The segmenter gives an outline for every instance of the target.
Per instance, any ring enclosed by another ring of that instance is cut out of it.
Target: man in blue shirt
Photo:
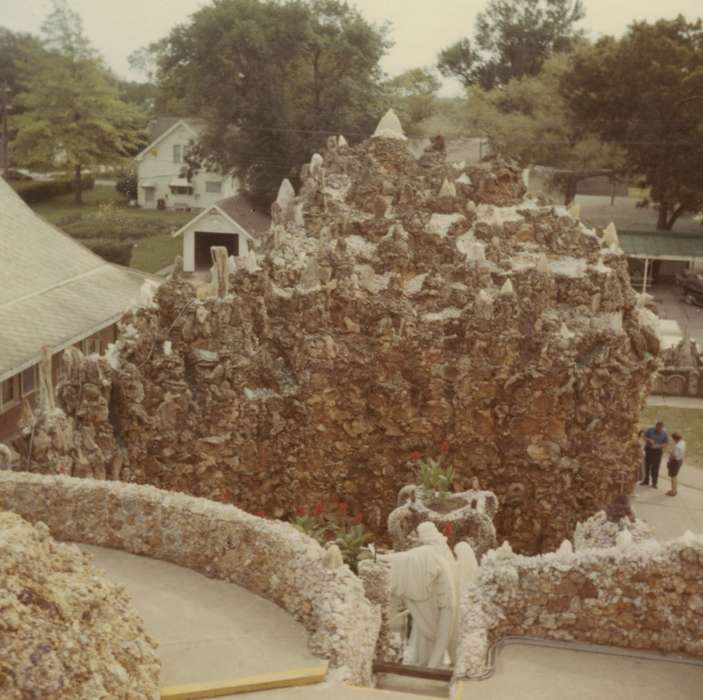
[[[668,444],[668,435],[664,430],[664,422],[658,421],[655,426],[648,429],[644,432],[645,446],[645,476],[640,485],[648,485],[651,477],[651,484],[653,488],[657,488],[657,484],[659,471],[664,447]]]

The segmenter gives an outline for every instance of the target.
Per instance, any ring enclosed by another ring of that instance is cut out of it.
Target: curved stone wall
[[[366,599],[361,581],[345,567],[331,570],[323,566],[321,546],[286,523],[259,518],[231,506],[151,487],[107,481],[0,471],[0,504],[32,522],[44,521],[56,539],[99,545],[168,561],[241,586],[279,605],[305,626],[310,634],[310,646],[313,652],[329,659],[331,666],[340,669],[340,675],[351,682],[367,684],[371,682],[373,656],[380,625],[380,615]]]
[[[513,635],[586,642],[635,649],[682,653],[703,657],[703,535],[687,535],[663,544],[650,540],[636,545],[627,535],[616,546],[605,549],[587,549],[574,553],[567,541],[557,552],[535,557],[516,556],[506,545],[490,552],[483,559],[478,583],[469,590],[462,603],[462,633],[454,679],[479,678],[488,671],[486,663],[488,649],[500,639]]]

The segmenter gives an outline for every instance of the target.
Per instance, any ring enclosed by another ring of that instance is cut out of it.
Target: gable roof
[[[182,126],[192,133],[190,134],[195,138],[199,137],[200,125],[198,120],[190,119],[178,119],[161,133],[135,157],[135,160],[141,161],[145,155],[159,143],[167,138],[172,133]]]
[[[226,198],[217,202],[217,206],[225,212],[230,217],[235,220],[253,236],[256,237],[268,231],[271,224],[270,216],[257,209],[244,194],[240,193],[239,194]]]
[[[268,230],[271,219],[255,209],[245,195],[239,194],[234,196],[221,200],[200,212],[196,217],[172,234],[172,237],[178,237],[191,227],[210,213],[216,211],[230,221],[237,231],[252,240]]]
[[[147,276],[139,272],[108,263],[34,213],[4,180],[0,178],[0,306],[0,380],[38,361],[41,347],[46,345],[55,350],[115,322],[137,296]]]
[[[150,143],[158,139],[161,135],[175,124],[183,119],[182,117],[164,115],[160,115],[149,121],[147,128],[147,134]]]

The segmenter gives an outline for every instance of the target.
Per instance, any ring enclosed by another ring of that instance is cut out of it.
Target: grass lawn
[[[136,243],[132,253],[131,267],[147,272],[154,273],[173,263],[176,256],[182,254],[182,237],[173,238],[169,232],[165,234],[152,236],[140,240]]]
[[[645,429],[654,425],[657,420],[662,420],[669,435],[675,431],[680,432],[683,436],[686,443],[686,464],[703,468],[703,410],[691,408],[683,408],[663,406],[646,406],[641,415],[641,426]]]
[[[119,242],[130,241],[135,244],[132,254],[131,266],[147,272],[155,272],[173,262],[175,255],[180,252],[181,239],[172,239],[170,234],[194,217],[193,212],[180,212],[143,209],[125,206],[113,186],[102,185],[83,192],[83,205],[74,204],[73,194],[62,195],[34,205],[34,211],[75,238],[87,244],[91,239],[112,240]],[[107,204],[115,205],[120,221],[119,225],[106,225],[100,217],[100,207]]]

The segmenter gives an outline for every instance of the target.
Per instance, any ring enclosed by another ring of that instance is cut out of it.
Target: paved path
[[[703,695],[703,666],[693,666],[667,662],[519,645],[511,645],[499,651],[495,674],[487,680],[466,683],[463,700],[588,700],[600,698],[615,698],[622,700],[700,700]],[[432,683],[424,686],[422,681],[410,681],[396,678],[387,688],[394,688],[397,692],[345,688],[323,685],[305,688],[262,692],[235,696],[241,700],[416,700],[420,697],[447,697],[447,685]]]
[[[97,567],[105,570],[112,580],[125,586],[131,595],[135,609],[144,619],[147,630],[158,642],[162,665],[161,686],[214,681],[317,665],[321,662],[308,651],[306,631],[284,611],[273,604],[233,584],[215,580],[176,565],[111,549],[80,545],[81,549],[94,554]]]
[[[647,406],[664,406],[676,408],[681,408],[698,409],[703,410],[703,398],[691,397],[684,397],[657,395],[650,395],[647,399]]]
[[[654,527],[654,535],[657,540],[664,541],[681,536],[688,530],[697,533],[703,533],[703,483],[699,487],[685,486],[679,485],[677,497],[665,496],[671,485],[668,477],[660,477],[658,489],[640,485],[636,487],[633,505],[638,516]],[[690,473],[695,476],[695,482],[703,482],[703,478],[691,468]],[[700,697],[703,698],[703,690]]]
[[[660,318],[673,319],[678,322],[682,332],[688,331],[690,337],[698,342],[699,346],[703,349],[703,307],[686,304],[682,299],[682,289],[673,285],[658,284],[647,291],[653,296],[657,306],[657,311]]]

